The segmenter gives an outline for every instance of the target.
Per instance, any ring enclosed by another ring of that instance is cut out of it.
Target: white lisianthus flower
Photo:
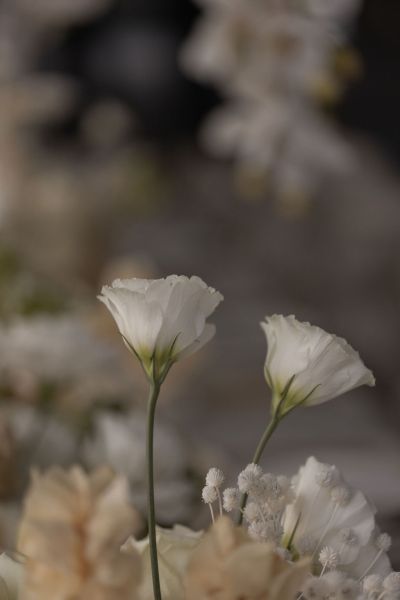
[[[274,408],[285,395],[283,412],[299,404],[312,405],[322,403],[363,384],[372,386],[376,383],[372,372],[366,368],[359,355],[345,340],[307,323],[300,322],[293,316],[272,315],[262,322],[261,326],[267,336],[268,350],[265,365],[266,379],[274,394]]]
[[[19,597],[23,578],[24,570],[22,562],[19,562],[13,559],[5,553],[0,554],[0,599],[5,600],[17,600]]]
[[[129,348],[139,357],[146,371],[150,375],[154,366],[159,374],[169,365],[183,357],[199,349],[212,338],[215,332],[215,326],[205,322],[224,297],[213,288],[209,287],[197,276],[188,277],[184,276],[171,275],[164,279],[150,280],[133,278],[114,281],[111,286],[103,286],[101,294],[98,298],[107,306],[115,320],[120,332]]]
[[[203,537],[203,531],[196,532],[186,527],[176,524],[172,529],[157,527],[156,531],[161,590],[163,600],[184,600],[185,596],[184,585],[184,576],[188,562]],[[138,551],[142,558],[143,570],[142,583],[139,590],[140,600],[154,600],[151,571],[149,541],[148,537],[140,541],[130,537],[121,549],[125,552]]]

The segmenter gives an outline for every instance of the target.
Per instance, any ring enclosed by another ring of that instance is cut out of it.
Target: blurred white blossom
[[[83,458],[90,467],[107,464],[125,475],[129,480],[133,502],[136,507],[144,512],[146,505],[146,453],[145,449],[146,431],[146,414],[138,410],[126,415],[119,415],[108,412],[101,413],[95,418],[93,434],[86,438],[83,447]],[[188,518],[192,514],[194,493],[193,484],[188,476],[191,465],[190,451],[177,432],[159,420],[155,427],[155,490],[157,501],[157,516],[160,522],[171,523],[178,519]]]
[[[226,102],[210,116],[204,127],[202,138],[207,148],[216,154],[236,157],[241,166],[267,176],[269,186],[279,195],[287,198],[314,193],[326,172],[347,173],[354,161],[353,153],[347,144],[319,110],[319,101],[336,99],[343,85],[343,77],[334,66],[336,54],[345,46],[348,30],[360,4],[359,0],[333,0],[326,2],[307,0],[300,2],[265,0],[202,0],[199,4],[205,9],[182,51],[181,62],[187,72],[201,80],[210,81],[221,90]],[[355,58],[349,51],[342,62],[355,63]]]
[[[59,401],[63,393],[69,401],[64,403],[82,412],[96,401],[116,396],[120,393],[122,398],[131,383],[128,373],[122,369],[119,350],[96,334],[85,319],[73,314],[57,314],[15,319],[0,327],[0,348],[1,354],[0,375],[17,397],[54,401],[53,393]],[[47,393],[50,398],[40,398]]]

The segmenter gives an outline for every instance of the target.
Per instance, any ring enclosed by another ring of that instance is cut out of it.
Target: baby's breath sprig
[[[212,504],[218,500],[219,508],[219,513],[221,517],[223,513],[222,500],[220,488],[223,483],[225,479],[224,473],[219,469],[214,467],[209,469],[205,479],[206,484],[203,488],[202,493],[202,498],[204,503],[208,504],[210,509],[213,524],[215,520],[215,516]]]

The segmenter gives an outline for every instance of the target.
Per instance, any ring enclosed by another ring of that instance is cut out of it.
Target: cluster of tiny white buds
[[[322,578],[314,577],[310,577],[306,582],[303,588],[302,595],[306,600],[322,600],[328,596],[329,592],[329,585],[327,581]]]
[[[339,473],[336,467],[332,465],[321,465],[320,470],[316,473],[315,478],[316,483],[321,487],[329,488],[334,486],[338,483],[339,479]]]
[[[205,482],[206,484],[202,492],[202,497],[204,502],[209,505],[212,519],[214,523],[214,514],[212,506],[212,503],[218,500],[219,504],[219,511],[222,516],[222,502],[220,490],[220,487],[224,481],[225,477],[223,472],[219,469],[214,467],[209,469],[208,473],[207,473]]]
[[[252,521],[249,526],[248,531],[249,535],[254,539],[260,541],[279,543],[283,533],[283,530],[281,526],[275,519],[270,519],[265,521],[260,520]]]
[[[246,494],[258,494],[261,486],[260,482],[262,470],[256,465],[252,464],[247,467],[243,471],[239,473],[238,480],[238,487],[241,493]]]
[[[358,582],[352,579],[347,579],[337,587],[336,592],[335,598],[338,600],[354,600],[359,597],[360,589]]]
[[[381,551],[386,552],[390,549],[392,542],[390,535],[386,533],[381,533],[383,534],[379,534],[375,541],[375,544],[377,548]]]
[[[345,576],[343,572],[336,570],[331,570],[323,575],[323,577],[324,581],[328,582],[330,587],[330,588],[337,589],[340,585],[344,583],[345,579]]]
[[[381,593],[382,583],[382,577],[377,574],[370,574],[365,577],[362,581],[362,587],[363,591],[368,595],[373,595]]]
[[[214,487],[215,488],[219,488],[223,483],[225,478],[224,474],[220,469],[216,468],[210,468],[206,476],[206,486]]]
[[[260,518],[260,507],[257,503],[253,502],[248,502],[244,510],[244,514],[246,521],[250,523]]]
[[[303,591],[303,596],[308,600],[355,600],[360,597],[360,587],[357,581],[346,577],[344,573],[333,570],[319,577],[310,577],[305,584]]]
[[[386,592],[399,594],[400,590],[400,572],[396,572],[394,571],[385,577],[385,578],[383,582],[383,587]]]
[[[244,472],[249,473],[250,473],[255,477],[261,477],[263,473],[262,469],[259,465],[254,463],[249,463],[244,470]]]
[[[319,561],[323,568],[323,570],[329,569],[330,570],[336,569],[338,562],[338,556],[336,551],[332,547],[326,546],[322,548],[319,554]]]
[[[223,507],[227,513],[240,508],[241,497],[240,492],[238,488],[226,488],[223,492]]]
[[[357,544],[358,542],[358,537],[356,533],[353,529],[349,528],[343,528],[345,529],[340,530],[338,537],[340,542],[344,545],[349,546],[353,546]]]
[[[351,493],[350,489],[343,485],[339,485],[332,488],[330,494],[332,500],[337,506],[342,507],[346,506],[350,501],[351,497]]]
[[[203,487],[202,494],[202,498],[205,504],[211,504],[217,500],[218,496],[216,488],[208,485],[207,485]]]

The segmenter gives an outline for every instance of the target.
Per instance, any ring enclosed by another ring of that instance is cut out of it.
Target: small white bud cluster
[[[362,588],[363,596],[368,600],[375,600],[382,595],[383,580],[381,576],[377,574],[370,574],[365,577],[362,581]]]
[[[223,507],[226,512],[230,512],[240,508],[241,495],[238,488],[226,488],[223,492]]]
[[[206,476],[206,486],[212,487],[215,488],[220,488],[220,487],[223,483],[225,478],[223,473],[220,469],[216,468],[210,468]]]
[[[399,595],[400,593],[400,572],[396,572],[394,571],[387,575],[383,582],[383,589],[391,594],[395,594]]]
[[[205,504],[211,504],[216,501],[218,497],[216,489],[210,486],[205,486],[203,487],[202,494],[202,498]]]
[[[214,514],[212,506],[213,503],[218,500],[220,509],[220,514],[222,514],[222,503],[220,491],[219,489],[223,482],[225,478],[223,472],[219,469],[214,467],[209,469],[205,479],[205,485],[202,490],[202,498],[204,502],[209,505],[212,519],[214,522]]]
[[[259,465],[251,463],[238,475],[238,487],[241,493],[248,495],[248,501],[244,511],[244,517],[248,525],[248,531],[252,538],[261,541],[269,541],[279,545],[283,536],[282,515],[287,505],[293,501],[293,493],[290,480],[284,476],[278,476],[268,473],[264,473]]]
[[[399,600],[400,596],[400,573],[393,571],[384,578],[377,574],[371,574],[364,577],[362,584],[363,597],[367,600],[391,600]]]
[[[378,535],[375,541],[375,544],[378,549],[379,550],[383,552],[388,552],[391,546],[392,542],[390,535],[386,533],[383,533]]]
[[[271,514],[267,519],[263,520],[261,519],[257,519],[253,521],[249,524],[248,531],[250,536],[254,539],[258,541],[267,542],[273,542],[278,546],[283,535],[283,528],[280,522]]]
[[[322,548],[319,554],[319,561],[323,568],[323,570],[331,570],[335,569],[338,565],[338,557],[337,553],[331,546],[326,546]]]
[[[329,591],[329,586],[325,579],[316,577],[311,577],[307,579],[302,591],[302,596],[307,600],[323,600],[328,597]]]
[[[251,463],[241,472],[239,473],[238,480],[238,487],[241,493],[244,494],[256,496],[259,496],[262,490],[262,485],[261,481],[262,471],[261,467],[252,463]]]
[[[359,598],[360,592],[360,585],[355,579],[347,578],[345,574],[338,571],[333,570],[319,577],[310,577],[306,582],[303,589],[303,597],[307,600],[324,600],[328,599],[341,600],[355,600]]]
[[[261,467],[251,462],[238,476],[238,487],[240,492],[249,496],[249,500],[253,500],[259,504],[268,504],[269,510],[276,512],[281,511],[292,501],[293,497],[290,481],[287,477],[283,476],[276,477],[275,475],[269,473],[263,474]]]

